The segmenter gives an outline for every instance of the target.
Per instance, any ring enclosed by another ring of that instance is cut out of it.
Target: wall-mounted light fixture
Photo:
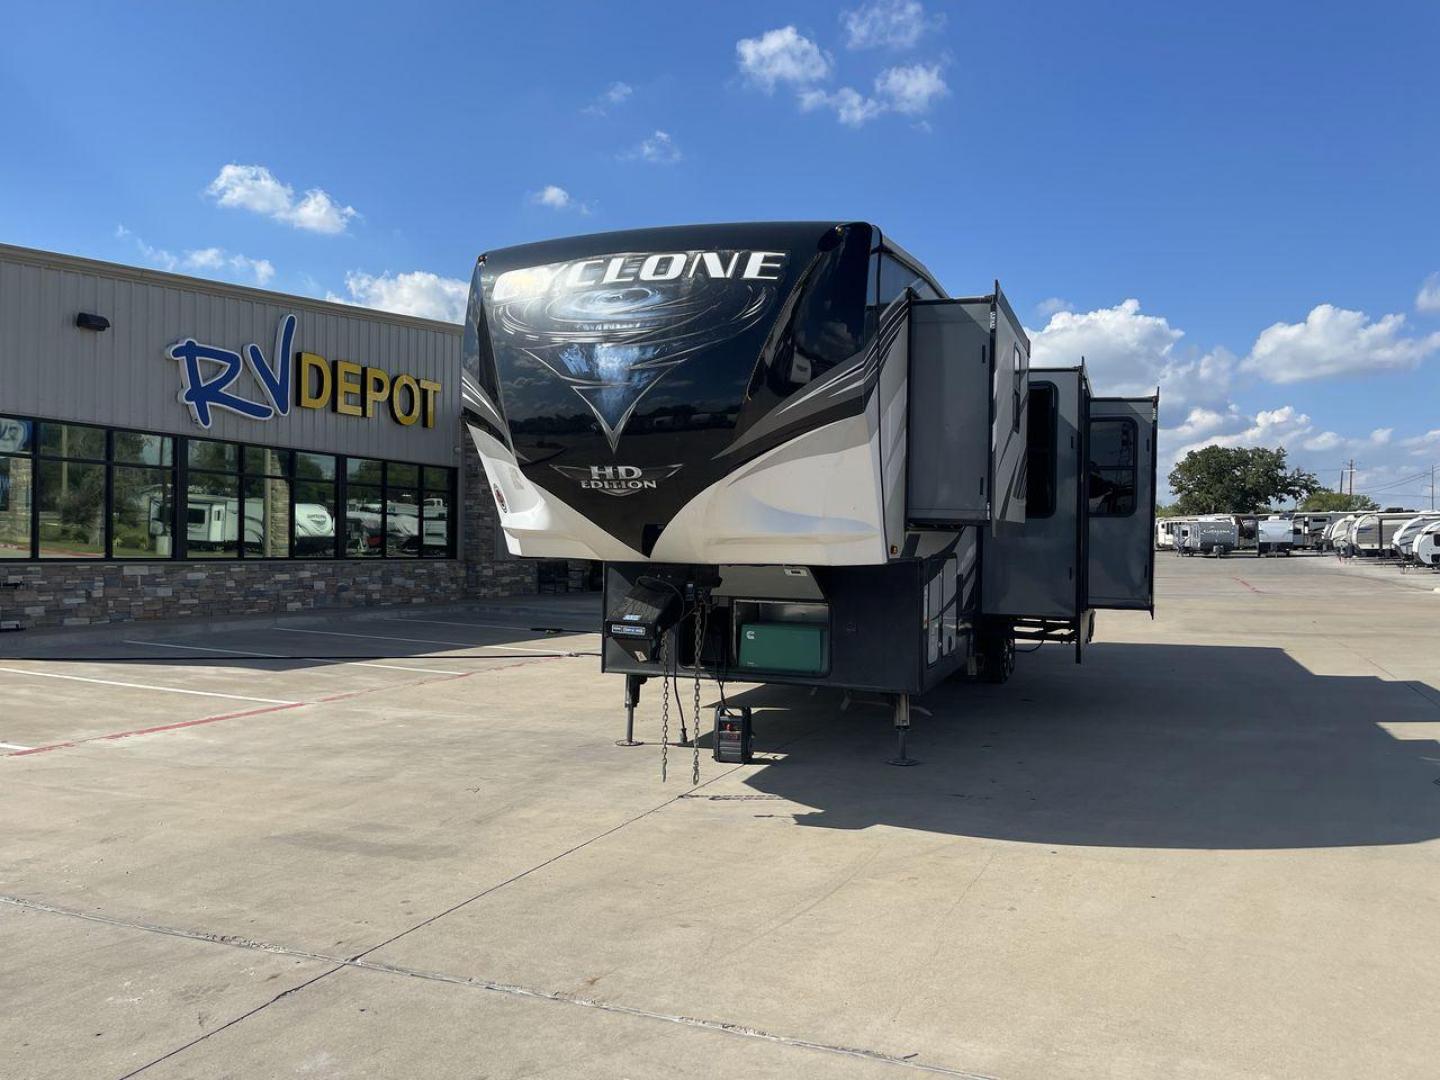
[[[98,332],[103,332],[111,326],[109,319],[99,314],[81,312],[75,316],[75,325],[80,328]]]

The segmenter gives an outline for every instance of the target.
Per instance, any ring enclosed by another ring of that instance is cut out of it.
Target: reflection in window
[[[398,490],[391,486],[387,491],[386,553],[393,557],[412,557],[419,555],[421,526],[420,513],[420,497],[417,491]]]
[[[334,481],[296,480],[295,488],[293,553],[298,557],[333,557],[335,553],[335,530],[337,507]],[[324,455],[302,455],[297,455],[297,472],[300,458],[324,457]],[[329,458],[331,466],[333,474],[333,458]]]
[[[1126,418],[1096,418],[1089,423],[1089,509],[1092,516],[1127,516],[1136,510],[1137,444],[1137,427],[1133,420]]]
[[[105,465],[43,459],[38,462],[39,493],[37,507],[41,558],[101,558],[105,555],[104,520],[105,484]]]
[[[421,555],[428,558],[446,557],[450,550],[450,537],[449,526],[451,506],[451,498],[448,492],[426,491],[423,498],[421,525]]]
[[[239,467],[239,448],[236,444],[197,439],[191,439],[188,445],[187,460],[190,469],[229,472],[237,472]]]
[[[43,455],[100,461],[105,459],[105,429],[84,425],[49,423],[40,424],[39,452]]]
[[[188,558],[236,557],[244,530],[241,523],[240,484],[238,475],[192,471],[188,475],[184,510],[185,520],[186,550]]]
[[[291,452],[287,450],[265,447],[247,445],[244,449],[244,469],[247,474],[254,475],[288,476],[290,471]]]
[[[1044,382],[1030,384],[1027,437],[1027,476],[1026,519],[1046,518],[1053,514],[1056,506],[1058,425],[1057,392],[1054,383]]]
[[[173,475],[170,469],[115,466],[112,472],[111,544],[113,557],[168,558],[172,552],[173,488]]]
[[[352,557],[380,557],[384,552],[384,539],[385,531],[382,490],[381,486],[349,483],[347,487],[346,512],[346,535],[345,554]]]
[[[290,484],[285,478],[270,476],[246,477],[243,488],[246,527],[243,543],[246,557],[281,558],[289,556]]]
[[[298,453],[294,455],[295,461],[295,477],[299,479],[334,480],[336,475],[336,458],[331,455],[308,453]]]
[[[34,494],[34,462],[30,456],[0,455],[0,560],[31,557],[31,517]]]
[[[173,439],[168,436],[155,435],[125,431],[116,431],[113,435],[113,459],[116,463],[152,466],[169,466],[173,464]]]

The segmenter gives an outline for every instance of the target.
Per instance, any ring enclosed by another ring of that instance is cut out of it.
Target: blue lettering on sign
[[[189,407],[194,421],[204,429],[213,426],[213,409],[224,409],[253,420],[267,420],[277,415],[289,416],[292,393],[292,352],[297,322],[295,314],[286,314],[277,328],[274,352],[268,361],[258,344],[247,344],[242,353],[201,343],[190,337],[172,345],[165,351],[168,358],[180,362],[181,389],[177,400]],[[258,403],[232,392],[231,388],[247,365],[266,400]]]

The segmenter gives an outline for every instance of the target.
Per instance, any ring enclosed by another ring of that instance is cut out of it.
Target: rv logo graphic
[[[168,357],[181,363],[181,389],[177,400],[189,407],[194,421],[203,428],[209,429],[213,424],[212,409],[224,409],[254,420],[268,420],[275,416],[288,416],[291,406],[292,349],[298,317],[289,313],[281,319],[277,329],[274,351],[268,361],[259,345],[247,344],[241,353],[201,343],[188,337],[165,350]],[[265,402],[256,402],[231,392],[231,387],[248,366],[264,396]],[[216,365],[206,369],[202,364]]]
[[[675,369],[700,352],[755,325],[773,302],[788,256],[785,252],[736,250],[650,253],[624,252],[508,271],[494,281],[491,297],[496,336],[546,368],[574,391],[598,422],[613,451],[641,399]]]
[[[620,497],[631,495],[638,491],[656,489],[659,481],[668,479],[678,473],[683,466],[677,465],[642,467],[624,465],[579,467],[551,466],[558,472],[577,482],[582,489],[599,491],[609,495]]]

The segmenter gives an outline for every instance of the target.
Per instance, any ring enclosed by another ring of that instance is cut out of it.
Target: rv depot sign
[[[212,426],[214,409],[223,409],[259,422],[289,415],[293,405],[309,409],[329,408],[341,415],[370,418],[382,407],[401,425],[434,427],[437,401],[443,384],[408,374],[392,375],[385,370],[344,360],[331,361],[314,353],[292,352],[298,319],[293,313],[281,318],[269,358],[258,344],[248,344],[238,352],[185,338],[167,347],[164,355],[178,362],[181,386],[178,400],[188,407],[195,422],[206,430]],[[240,394],[235,384],[248,369],[260,399]]]

